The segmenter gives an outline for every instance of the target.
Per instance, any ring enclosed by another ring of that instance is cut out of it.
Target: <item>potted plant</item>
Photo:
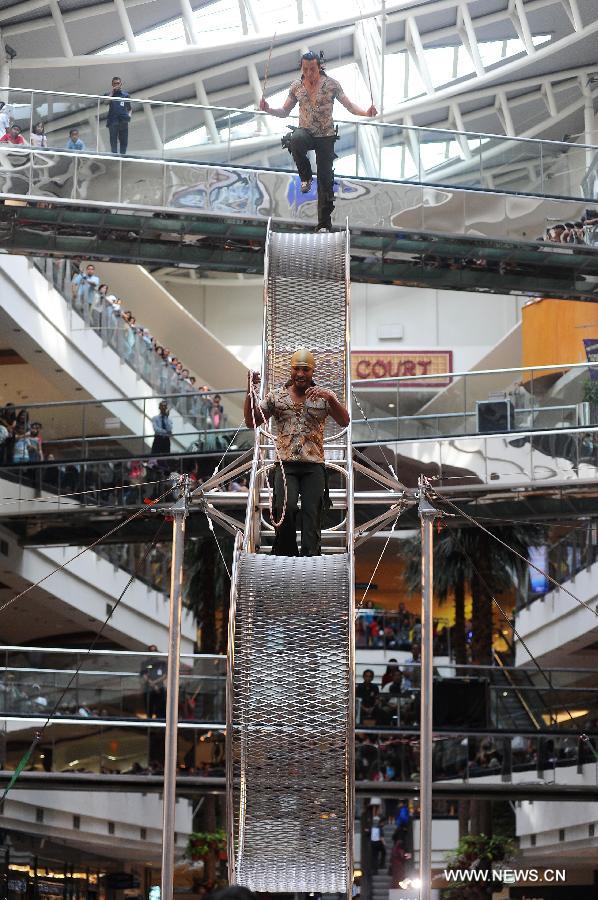
[[[516,845],[511,838],[498,835],[490,837],[484,834],[474,835],[469,834],[461,838],[454,853],[447,857],[447,869],[471,872],[482,870],[490,873],[495,865],[511,858],[514,854]],[[489,879],[483,882],[453,882],[443,889],[443,897],[452,900],[491,900],[493,889],[501,890],[503,886],[500,881],[493,882],[491,874]]]

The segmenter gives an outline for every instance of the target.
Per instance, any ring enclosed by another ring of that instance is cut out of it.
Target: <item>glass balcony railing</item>
[[[168,348],[161,346],[149,333],[122,305],[122,301],[107,293],[107,287],[78,280],[79,266],[68,259],[39,258],[34,260],[36,266],[66,301],[71,315],[71,329],[91,329],[100,336],[104,345],[111,348],[129,366],[161,397],[168,397],[170,405],[178,415],[180,423],[192,432],[201,432],[196,438],[198,447],[213,445],[211,449],[218,449],[217,432],[227,429],[230,402],[237,400],[242,408],[243,398],[230,391],[219,392],[194,384],[195,380],[180,361],[172,362],[173,352]],[[158,398],[133,398],[138,400],[139,419],[133,419],[132,425],[136,434],[145,437],[146,428],[152,434],[150,417],[158,413]],[[81,436],[85,439],[81,449],[90,449],[86,433],[89,424],[87,417],[90,407],[81,406]],[[91,443],[97,445],[102,456],[101,434]],[[107,430],[118,428],[118,415]],[[116,403],[116,413],[124,408]],[[239,416],[238,408],[233,416],[236,421]]]
[[[544,196],[551,195],[552,184],[559,183],[563,196],[595,202],[587,174],[593,163],[598,148],[581,144],[514,138],[498,135],[416,127],[353,118],[338,120],[340,133],[335,170],[338,176],[360,176],[446,186],[518,192]],[[128,154],[134,157],[251,166],[293,170],[290,154],[280,146],[280,139],[297,120],[294,115],[283,121],[250,108],[241,109],[130,98],[132,114],[128,132]],[[12,120],[19,125],[27,143],[37,122],[45,125],[45,146],[53,151],[78,152],[65,150],[70,138],[82,141],[81,153],[105,154],[110,148],[106,124],[109,97],[12,88],[2,88]]]
[[[59,721],[140,725],[158,724],[164,720],[166,655],[162,653],[115,651],[85,651],[68,649],[7,646],[0,648],[0,715],[13,718],[38,719],[51,715]],[[538,672],[535,668],[457,665],[437,656],[435,663],[435,691],[445,699],[434,708],[435,728],[439,731],[503,728],[513,731],[554,730],[556,734],[574,732],[578,726],[589,732],[598,731],[598,693],[593,670],[554,668]],[[376,692],[364,691],[361,674],[356,687],[357,721],[361,728],[379,730],[398,728],[418,731],[419,719],[420,664],[413,646],[411,657],[397,653],[396,662],[358,664],[359,670],[371,669]],[[225,657],[210,655],[182,655],[179,689],[179,713],[181,722],[197,723],[205,727],[225,725]],[[454,702],[454,691],[469,691],[467,701]]]
[[[430,374],[428,360],[421,359],[422,373],[404,376],[384,377],[388,370],[399,366],[381,351],[362,355],[356,360],[353,384],[353,434],[355,442],[418,440],[484,434],[560,430],[598,426],[598,404],[586,401],[587,389],[598,375],[598,363],[588,363]],[[383,377],[375,377],[379,371]]]
[[[163,719],[165,714],[165,691],[162,683],[166,669],[166,655],[161,653],[94,651],[90,653],[78,650],[25,647],[2,647],[0,651],[0,715],[38,718],[52,713],[59,718],[82,720],[134,720]],[[221,723],[225,722],[225,657],[182,655],[179,689],[179,712],[181,720]]]

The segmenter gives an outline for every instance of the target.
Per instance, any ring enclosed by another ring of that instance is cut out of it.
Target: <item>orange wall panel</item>
[[[598,339],[598,305],[581,301],[572,301],[552,299],[542,299],[525,306],[522,311],[522,365],[527,366],[577,363],[587,361],[582,339],[589,338]]]

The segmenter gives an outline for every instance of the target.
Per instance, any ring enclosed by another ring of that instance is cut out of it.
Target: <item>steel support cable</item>
[[[80,491],[64,494],[58,494],[52,497],[28,498],[0,498],[0,505],[6,505],[20,503],[58,503],[65,498],[78,497],[90,494],[97,494],[110,491],[119,491],[129,490],[136,485],[119,485],[105,488],[97,488],[84,491]],[[152,481],[148,482],[143,482],[143,487],[156,485],[164,483],[162,481]],[[72,509],[77,509],[77,507],[72,507]]]
[[[553,684],[543,668],[531,651],[525,641],[518,632],[514,623],[510,619],[499,603],[493,595],[486,580],[471,558],[463,543],[459,541],[462,551],[469,563],[473,571],[475,572],[483,586],[505,622],[512,631],[516,639],[520,641],[523,647],[529,656],[532,662],[546,683],[550,691],[554,693],[558,699],[558,690]],[[559,704],[568,716],[578,737],[591,751],[594,757],[594,761],[598,762],[598,756],[588,735],[580,731],[576,725],[576,721],[568,707],[559,700]]]
[[[360,610],[364,602],[380,564],[393,534],[399,518],[400,517],[400,513],[398,514],[393,523],[390,532],[387,537],[384,545],[377,561],[371,575],[361,600],[356,606],[355,612],[357,617],[358,610]]]
[[[563,586],[550,575],[529,560],[503,540],[488,529],[477,520],[462,510],[455,504],[447,498],[437,494],[432,490],[431,492],[438,503],[445,503],[452,507],[458,514],[490,536],[494,540],[499,543],[526,564],[542,575],[553,585],[559,590],[564,592],[579,604],[585,608],[598,618],[598,610],[594,610],[587,602],[578,597],[569,590]]]
[[[82,657],[40,729],[36,731],[31,744],[17,765],[11,779],[0,796],[0,806],[28,763],[35,749],[39,745],[48,726],[55,717],[62,702],[79,674],[84,663],[95,648],[114,614],[141,568],[158,541],[162,529],[166,521],[164,517],[158,527],[152,540],[147,544],[145,552],[135,567],[127,582],[88,648]]]
[[[214,529],[213,523],[208,513],[204,510],[208,524],[208,527],[215,541],[221,558],[230,581],[232,581],[232,576],[227,563],[224,555],[219,541]]]
[[[377,445],[380,449],[383,457],[390,472],[394,479],[400,483],[400,481],[394,467],[386,455],[385,449],[382,443],[376,434],[368,418],[365,413],[361,404],[353,388],[351,386],[351,393],[358,408],[373,436]]]
[[[17,600],[29,593],[29,592],[43,583],[52,576],[65,568],[77,559],[86,553],[92,550],[106,539],[120,530],[143,514],[147,513],[148,509],[161,501],[172,491],[176,484],[173,484],[162,494],[148,505],[143,506],[125,520],[114,527],[100,537],[91,544],[78,552],[65,562],[56,567],[36,582],[32,584],[8,600],[0,606],[0,613]]]

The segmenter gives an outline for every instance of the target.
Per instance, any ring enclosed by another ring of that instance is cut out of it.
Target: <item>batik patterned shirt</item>
[[[328,400],[305,398],[303,403],[295,403],[286,386],[267,393],[260,405],[263,412],[272,417],[274,434],[279,455],[282,461],[317,463],[324,463],[324,431],[325,421],[330,412]]]
[[[299,102],[299,127],[307,129],[316,137],[334,136],[333,110],[334,100],[347,100],[345,93],[338,81],[324,74],[313,103],[303,82],[299,79],[291,84],[287,99],[292,101],[292,108]]]

